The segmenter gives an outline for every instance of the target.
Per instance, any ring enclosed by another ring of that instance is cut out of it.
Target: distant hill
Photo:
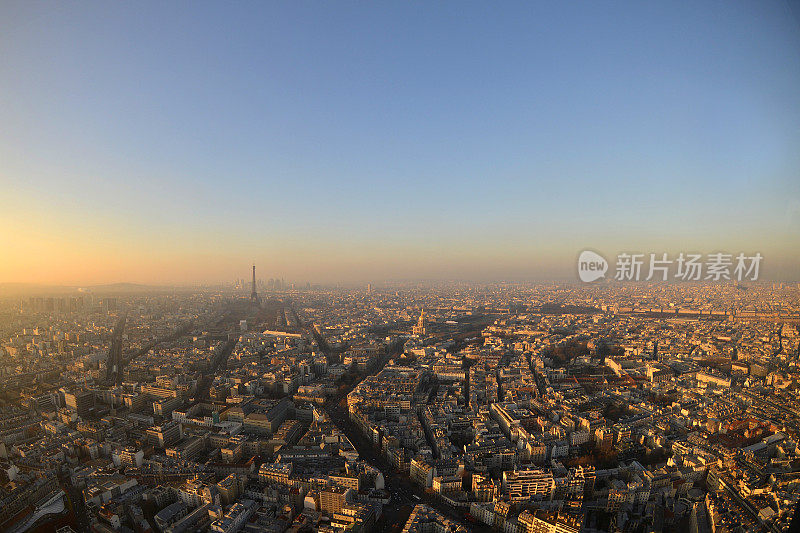
[[[83,287],[86,290],[93,292],[149,292],[155,290],[163,290],[172,287],[147,285],[141,284],[119,282],[121,283],[117,283],[94,285]]]
[[[37,284],[30,283],[0,283],[0,297],[9,297],[51,295],[63,295],[87,293],[100,294],[125,294],[149,292],[162,292],[166,290],[174,290],[176,287],[139,284],[135,283],[118,283],[78,286]]]
[[[77,287],[50,285],[27,283],[0,283],[0,296],[42,295],[43,294],[65,294],[77,292]]]

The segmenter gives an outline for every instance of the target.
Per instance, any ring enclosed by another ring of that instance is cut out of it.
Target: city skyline
[[[800,82],[800,26],[790,4],[775,1],[756,5],[700,3],[682,7],[637,4],[558,6],[510,5],[501,10],[477,4],[351,6],[221,6],[210,3],[142,9],[133,5],[5,3],[1,10],[0,130],[0,283],[86,284],[124,282],[155,284],[216,283],[241,277],[242,266],[254,261],[268,273],[298,281],[355,283],[386,279],[573,280],[575,259],[584,248],[613,256],[622,251],[763,254],[763,278],[796,281],[800,256],[800,105],[795,94]]]
[[[406,533],[497,533],[667,531],[794,531],[800,502],[799,358],[800,284],[579,284],[566,291],[564,284],[406,284],[395,290],[384,287],[313,287],[303,290],[253,291],[252,280],[241,279],[239,286],[136,292],[47,293],[0,300],[0,411],[4,421],[0,443],[0,527],[5,531],[54,531],[58,533],[140,531],[231,533],[333,533],[395,531]]]

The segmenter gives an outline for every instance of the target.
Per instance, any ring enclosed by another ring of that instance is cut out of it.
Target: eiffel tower
[[[256,285],[256,277],[255,268],[256,270],[255,263],[252,268],[252,289],[250,298],[251,302],[256,305],[260,305],[260,298],[257,292]]]

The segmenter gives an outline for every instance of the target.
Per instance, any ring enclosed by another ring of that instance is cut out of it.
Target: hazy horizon
[[[261,277],[330,284],[400,279],[534,280],[575,279],[575,259],[583,249],[597,250],[611,260],[618,252],[763,254],[762,279],[798,281],[800,266],[800,20],[788,2],[696,3],[680,6],[639,3],[552,5],[459,3],[455,4],[159,4],[4,2],[0,12],[0,198],[0,283],[71,285],[122,283],[186,285],[247,279],[254,261]]]

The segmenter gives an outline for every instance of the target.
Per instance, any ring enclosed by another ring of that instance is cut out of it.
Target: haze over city
[[[555,4],[419,3],[172,3],[164,4],[3,2],[0,14],[0,283],[83,284],[130,282],[153,284],[214,283],[247,277],[246,266],[255,260],[264,274],[300,282],[347,283],[386,279],[574,279],[578,252],[594,248],[610,258],[622,251],[763,254],[763,279],[796,280],[800,261],[800,27],[795,3],[757,2],[662,4],[636,2]]]

